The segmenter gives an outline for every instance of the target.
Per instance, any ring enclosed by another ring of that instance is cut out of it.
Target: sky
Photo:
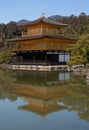
[[[81,13],[83,12],[87,14],[88,16],[89,14],[89,0],[0,0],[0,23],[6,23],[6,24],[10,22],[11,21],[16,21],[16,22],[22,19],[31,20],[29,21],[34,20],[38,18],[42,15],[43,11],[45,13],[45,17],[48,17],[54,15],[69,16],[73,14],[77,16]]]

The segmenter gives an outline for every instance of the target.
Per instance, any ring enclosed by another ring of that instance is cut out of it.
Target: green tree
[[[76,44],[70,45],[70,48],[69,46],[68,50],[71,54],[71,59],[68,63],[70,66],[74,64],[79,64],[83,63],[84,64],[89,63],[89,34],[83,34],[85,35],[81,35],[81,36]]]

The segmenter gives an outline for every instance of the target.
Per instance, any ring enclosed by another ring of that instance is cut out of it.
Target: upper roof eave
[[[65,26],[63,27],[68,26],[68,24],[64,24],[56,21],[51,20],[43,16],[44,17],[41,17],[33,21],[30,21],[29,23],[21,25],[17,25],[17,26],[22,27],[36,25],[42,23],[48,24],[56,26]]]

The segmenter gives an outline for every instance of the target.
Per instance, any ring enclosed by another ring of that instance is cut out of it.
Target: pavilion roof
[[[57,111],[61,111],[65,109],[67,107],[63,106],[56,105],[52,106],[53,105],[46,107],[42,107],[38,106],[40,107],[29,105],[31,104],[26,104],[28,105],[20,106],[19,109],[29,111],[31,111],[38,114],[39,115],[41,115],[43,117],[47,116],[47,115]]]
[[[10,39],[7,40],[7,42],[13,42],[24,41],[33,40],[45,38],[50,38],[54,39],[67,40],[72,40],[77,41],[77,39],[73,38],[66,37],[62,36],[58,36],[46,35],[39,35],[35,36],[31,36],[27,37],[22,37]]]
[[[67,26],[69,24],[64,24],[50,19],[47,18],[43,16],[33,21],[31,21],[25,24],[23,24],[17,25],[21,27],[22,25],[22,27],[25,26],[36,25],[40,23],[50,24],[50,25],[63,26]]]

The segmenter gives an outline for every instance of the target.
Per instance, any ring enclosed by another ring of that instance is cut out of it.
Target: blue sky
[[[33,20],[40,17],[42,13],[43,12],[44,12],[46,17],[53,15],[56,15],[69,16],[73,14],[78,16],[81,12],[85,12],[88,16],[89,14],[89,0],[0,0],[0,23],[7,23],[11,21],[18,21],[22,19]]]

